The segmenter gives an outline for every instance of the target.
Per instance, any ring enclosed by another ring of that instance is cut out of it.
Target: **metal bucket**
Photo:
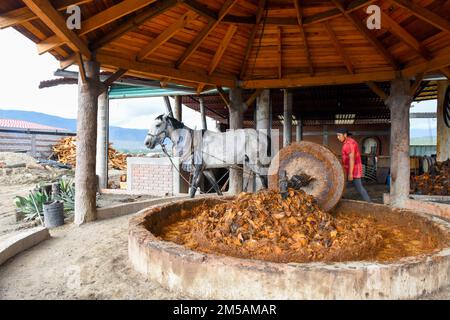
[[[47,228],[52,228],[60,226],[64,224],[64,206],[63,202],[57,201],[53,202],[52,202],[44,204],[43,208],[44,214],[44,223]]]

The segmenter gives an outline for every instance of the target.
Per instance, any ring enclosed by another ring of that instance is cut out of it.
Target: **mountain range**
[[[0,118],[7,119],[11,119],[27,121],[59,128],[66,129],[72,132],[76,132],[76,119],[69,119],[38,112],[31,111],[9,110],[4,110],[0,109]],[[123,152],[148,152],[143,143],[147,133],[147,130],[143,129],[131,129],[114,126],[110,126],[109,131],[109,138],[115,148]]]

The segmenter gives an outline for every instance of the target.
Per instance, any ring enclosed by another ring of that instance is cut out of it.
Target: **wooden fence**
[[[44,130],[11,129],[4,128],[0,128],[0,152],[21,152],[26,153],[36,158],[45,159],[49,157],[52,153],[52,148],[59,139],[69,136],[75,136],[75,133]]]

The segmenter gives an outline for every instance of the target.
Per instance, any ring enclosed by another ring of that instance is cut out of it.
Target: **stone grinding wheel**
[[[317,201],[320,208],[325,211],[329,211],[335,207],[340,200],[344,191],[345,183],[345,177],[343,168],[338,158],[327,148],[321,145],[315,143],[302,141],[304,142],[294,143],[280,150],[276,156],[272,159],[269,169],[269,188],[279,191],[279,174],[280,170],[286,170],[288,180],[295,175],[307,174],[314,179],[308,185],[301,188],[308,194],[314,196]]]

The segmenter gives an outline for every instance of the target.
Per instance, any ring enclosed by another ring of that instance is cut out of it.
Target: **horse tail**
[[[271,147],[272,141],[270,133],[270,129],[267,129],[267,134],[266,132],[267,140],[267,150],[266,150],[268,157],[269,157],[273,156],[271,154],[272,149]]]

